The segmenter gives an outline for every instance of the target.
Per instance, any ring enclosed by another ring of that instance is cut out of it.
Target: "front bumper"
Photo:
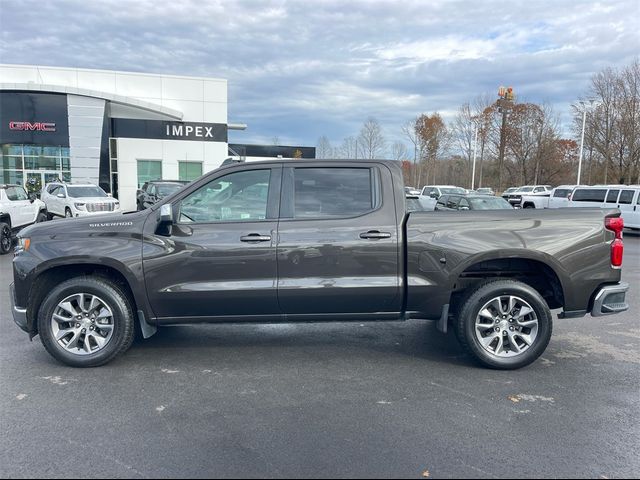
[[[626,300],[626,293],[629,288],[629,284],[625,282],[621,282],[617,284],[601,287],[595,297],[593,307],[591,311],[591,316],[596,317],[620,313],[628,310],[629,306]]]
[[[11,308],[14,322],[25,332],[29,333],[27,321],[27,312],[26,308],[21,308],[16,306],[15,295],[15,288],[13,282],[9,288]]]

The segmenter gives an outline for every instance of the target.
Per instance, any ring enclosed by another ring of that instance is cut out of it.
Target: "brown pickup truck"
[[[552,309],[562,309],[559,317],[598,316],[617,313],[629,309],[624,297],[629,286],[620,282],[623,246],[622,223],[619,210],[584,209],[429,212],[407,213],[401,168],[395,161],[281,161],[229,165],[209,173],[144,211],[56,221],[27,228],[20,235],[15,260],[11,300],[15,322],[32,337],[39,334],[46,349],[61,362],[78,367],[103,365],[130,347],[136,328],[147,338],[160,326],[204,322],[261,322],[388,321],[418,318],[435,320],[441,332],[451,327],[470,354],[487,367],[515,369],[535,361],[547,347],[552,331]]]

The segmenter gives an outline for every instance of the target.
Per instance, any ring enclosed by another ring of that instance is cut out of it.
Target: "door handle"
[[[373,230],[359,234],[360,238],[365,239],[380,239],[389,238],[391,237],[391,233],[387,232],[381,232],[376,230]]]
[[[268,235],[263,235],[256,233],[252,233],[244,236],[241,236],[240,239],[243,242],[262,242],[271,241],[272,236]]]

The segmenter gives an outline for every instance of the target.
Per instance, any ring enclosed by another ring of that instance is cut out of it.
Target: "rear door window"
[[[320,218],[351,217],[358,216],[371,212],[381,205],[380,183],[378,171],[374,168],[310,167],[310,168],[293,168],[293,218],[299,219]]]
[[[607,189],[576,189],[572,197],[572,201],[577,202],[595,202],[600,203],[604,202],[607,193]]]
[[[613,189],[611,190],[609,190],[609,191],[606,198],[606,203],[617,203],[617,200],[620,189]]]
[[[629,205],[632,203],[635,192],[634,190],[623,190],[620,195],[618,203],[621,204]]]

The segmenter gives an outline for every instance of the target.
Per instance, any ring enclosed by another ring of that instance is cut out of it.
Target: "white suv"
[[[50,217],[57,216],[70,218],[75,217],[94,215],[117,212],[120,211],[120,205],[118,200],[110,197],[98,186],[91,184],[68,184],[55,182],[46,185],[42,192],[41,198],[45,203]]]
[[[45,204],[33,195],[28,195],[23,186],[0,184],[0,254],[5,254],[9,252],[13,243],[13,235],[20,229],[35,223],[47,220],[47,213]]]

